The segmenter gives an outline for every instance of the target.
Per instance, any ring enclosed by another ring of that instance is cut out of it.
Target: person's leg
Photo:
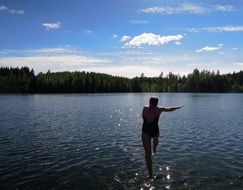
[[[158,136],[154,138],[153,139],[153,153],[156,153],[156,151],[158,144]]]
[[[142,139],[143,145],[145,152],[145,156],[147,168],[148,168],[149,178],[153,178],[152,169],[152,165],[151,150],[151,137],[144,133],[142,133]]]

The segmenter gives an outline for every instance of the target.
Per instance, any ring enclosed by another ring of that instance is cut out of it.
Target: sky
[[[139,76],[142,72],[146,76],[159,76],[162,71],[165,75],[171,72],[181,75],[185,75],[192,72],[196,67],[200,70],[220,71],[220,73],[228,73],[237,72],[243,69],[243,0],[164,0],[43,0],[39,1],[29,0],[0,0],[0,67],[18,67],[27,66],[34,69],[36,74],[40,72],[77,71],[90,71],[110,74],[118,76],[132,77]]]

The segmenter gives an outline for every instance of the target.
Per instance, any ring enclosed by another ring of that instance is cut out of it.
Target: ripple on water
[[[239,189],[243,186],[242,173],[243,164],[242,131],[243,122],[242,117],[242,105],[238,103],[243,101],[243,97],[239,94],[222,95],[212,94],[157,94],[164,105],[181,104],[185,106],[182,110],[172,113],[163,113],[159,122],[161,134],[158,150],[153,159],[153,167],[156,178],[152,181],[146,180],[147,172],[144,157],[144,153],[141,141],[141,110],[150,95],[146,94],[114,94],[80,95],[36,95],[14,96],[6,95],[0,96],[0,102],[2,106],[0,112],[0,124],[1,128],[0,137],[0,166],[1,189],[103,189],[210,189]],[[225,111],[226,106],[229,111]]]

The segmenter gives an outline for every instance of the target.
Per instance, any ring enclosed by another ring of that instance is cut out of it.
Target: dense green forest
[[[111,76],[112,75],[90,72],[57,72],[53,73],[49,71],[46,73],[39,73],[36,76],[32,68],[31,71],[28,67],[16,68],[0,67],[0,93],[85,93],[108,92],[243,92],[243,71],[230,74],[220,74],[219,71],[215,73],[207,70],[200,71],[196,69],[191,73],[186,76],[181,76],[171,73],[165,76],[161,73],[159,77],[147,77],[142,73],[140,77],[136,77],[131,79],[123,77]]]

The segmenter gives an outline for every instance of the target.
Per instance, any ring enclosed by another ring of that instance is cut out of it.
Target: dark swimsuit
[[[155,118],[153,122],[149,122],[145,120],[147,119],[144,117],[143,116],[144,123],[143,121],[142,131],[148,135],[153,138],[154,137],[158,137],[159,135],[159,125],[158,127],[159,116]]]

